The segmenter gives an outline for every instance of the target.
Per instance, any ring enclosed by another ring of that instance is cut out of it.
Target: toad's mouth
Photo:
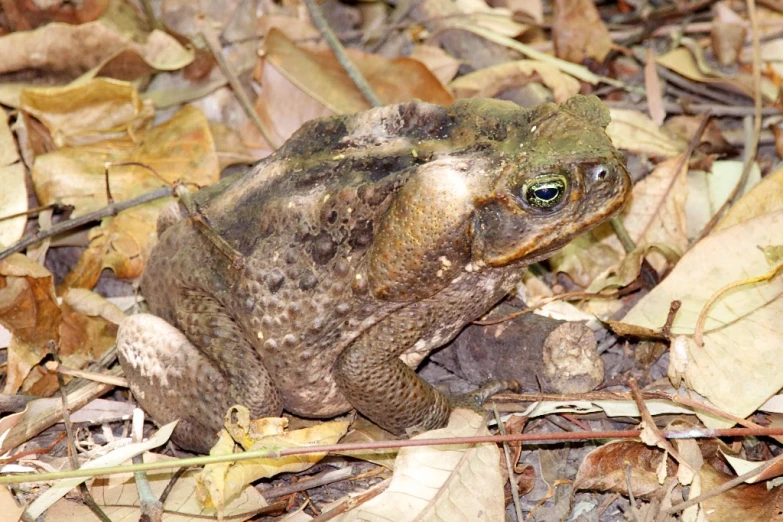
[[[512,225],[498,230],[490,230],[485,225],[483,231],[475,237],[473,253],[475,259],[479,259],[488,266],[495,267],[507,266],[514,263],[531,264],[546,259],[565,246],[575,238],[589,231],[619,213],[624,206],[627,198],[623,196],[612,200],[595,211],[587,218],[557,226],[550,230],[532,233],[528,230],[524,233],[514,237],[509,234],[516,228]]]

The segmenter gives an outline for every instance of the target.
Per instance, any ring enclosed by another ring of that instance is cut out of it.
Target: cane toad
[[[244,266],[236,267],[187,219],[159,223],[160,238],[151,255],[140,286],[154,314],[133,315],[122,324],[117,341],[121,363],[139,402],[159,423],[181,419],[173,439],[181,445],[204,453],[216,439],[226,409],[237,402],[246,405],[254,416],[277,416],[283,409],[302,416],[331,417],[353,407],[383,427],[395,432],[439,427],[448,420],[449,400],[414,373],[416,363],[498,302],[518,281],[523,266],[543,259],[575,237],[618,212],[629,193],[630,181],[621,156],[603,130],[609,122],[608,110],[594,97],[576,96],[562,105],[548,104],[525,110],[507,101],[463,99],[446,108],[416,101],[307,122],[284,146],[243,175],[200,191],[195,197],[215,231],[243,256]]]

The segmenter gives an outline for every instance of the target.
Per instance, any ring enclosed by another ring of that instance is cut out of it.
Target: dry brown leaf
[[[81,83],[60,87],[29,88],[22,91],[20,98],[20,109],[34,116],[45,125],[58,147],[84,145],[108,139],[116,139],[136,135],[140,130],[149,126],[154,116],[154,110],[149,102],[142,102],[135,87],[130,83],[104,78],[100,78]]]
[[[0,218],[25,212],[28,208],[28,200],[25,179],[26,169],[19,156],[14,139],[8,124],[7,116],[4,112],[0,120],[0,178],[3,188],[0,192]],[[0,219],[0,249],[15,242],[22,237],[27,219],[25,215],[11,219]]]
[[[778,520],[783,501],[780,497],[780,488],[768,489],[764,483],[751,485],[742,484],[704,501],[702,507],[711,522],[770,522]],[[720,472],[710,465],[704,465],[700,472],[702,483],[702,490],[706,492],[718,487],[734,477]]]
[[[454,5],[458,12],[467,16],[459,16],[460,21],[471,25],[475,25],[504,36],[512,38],[516,38],[522,34],[527,30],[527,26],[514,21],[509,10],[501,7],[492,7],[486,2],[482,0],[455,0]],[[447,18],[443,20],[444,25],[449,25],[449,19]]]
[[[515,87],[521,87],[534,82],[540,82],[552,89],[555,102],[560,103],[579,93],[580,85],[576,79],[562,72],[553,65],[532,60],[521,60],[517,61],[506,62],[470,73],[455,80],[449,86],[457,98],[478,97],[493,97],[507,89]]]
[[[590,452],[581,463],[574,482],[575,490],[591,490],[616,492],[628,496],[628,491],[626,477],[629,472],[634,496],[644,498],[652,496],[662,488],[656,472],[663,459],[665,454],[662,450],[648,446],[641,442],[635,441],[620,441],[606,444]],[[671,477],[676,474],[677,466],[673,459],[667,467],[667,476]]]
[[[324,49],[308,50],[296,46],[277,30],[271,30],[265,41],[265,57],[260,80],[264,87],[254,106],[279,145],[307,120],[333,113],[351,113],[366,109],[370,106],[347,76],[330,51]],[[408,58],[390,59],[349,49],[348,53],[354,63],[370,84],[381,101],[387,104],[400,102],[416,98],[443,105],[450,105],[454,99],[427,68],[420,62]]]
[[[499,469],[499,451],[495,444],[479,444],[467,446],[438,446],[401,448],[395,464],[395,471],[388,488],[381,494],[351,511],[334,519],[340,522],[364,520],[392,520],[399,522],[419,520],[451,522],[457,520],[504,520],[503,486]],[[472,436],[488,434],[483,418],[474,411],[463,409],[453,410],[448,427],[415,436],[413,440]]]
[[[128,139],[112,140],[84,147],[66,148],[37,157],[32,170],[32,178],[39,201],[43,204],[61,203],[74,206],[74,218],[108,205],[105,165],[109,164],[108,187],[114,200],[121,201],[147,192],[152,189],[181,180],[200,186],[208,185],[218,180],[217,161],[208,122],[198,109],[186,106],[169,120],[147,132],[140,133],[134,141]]]
[[[115,343],[118,325],[126,317],[122,311],[99,295],[83,289],[72,289],[63,296],[60,308],[62,317],[59,327],[60,342],[58,346],[58,355],[65,366],[72,369],[81,369],[101,358]],[[58,388],[57,376],[48,372],[37,366],[24,381],[21,390],[29,395],[42,396],[52,395]]]
[[[183,67],[192,61],[193,53],[183,47],[171,36],[161,31],[153,31],[145,43],[136,43],[130,35],[125,34],[106,22],[100,20],[79,25],[73,25],[61,23],[51,23],[33,31],[19,32],[0,37],[0,55],[4,57],[0,64],[0,74],[27,69],[43,69],[68,74],[74,77],[103,63],[123,50],[128,49],[133,50],[152,68],[160,70],[173,70]]]
[[[740,73],[735,77],[712,77],[707,75],[700,70],[696,60],[688,49],[681,47],[657,58],[657,63],[691,80],[703,83],[719,83],[729,87],[750,97],[753,95],[752,80],[748,73]],[[772,101],[777,97],[777,89],[768,78],[762,78],[761,90],[765,100]]]
[[[734,154],[737,150],[724,137],[715,119],[710,119],[702,134],[696,150],[708,154]],[[684,142],[690,142],[700,127],[703,116],[699,115],[690,116],[686,115],[676,115],[668,118],[662,127],[664,131]]]
[[[668,158],[676,155],[684,151],[687,145],[686,141],[678,139],[661,130],[649,117],[637,110],[610,109],[611,121],[606,130],[615,147],[648,156]]]
[[[460,67],[460,61],[446,53],[442,48],[431,45],[420,44],[415,46],[409,57],[424,64],[444,86],[454,79]]]
[[[20,254],[14,254],[0,261],[0,324],[13,333],[8,350],[7,380],[5,384],[4,393],[12,394],[18,391],[23,381],[33,367],[39,363],[48,353],[47,343],[51,340],[59,343],[59,329],[61,322],[61,314],[54,291],[53,276],[43,267]]]
[[[103,14],[109,5],[109,0],[84,0],[77,3],[64,1],[54,2],[5,2],[3,6],[3,13],[6,25],[10,27],[12,31],[27,31],[51,22],[62,22],[76,25],[95,20]]]
[[[721,294],[709,310],[704,328],[703,346],[698,346],[693,338],[698,317],[709,298],[725,285],[768,273],[770,268],[761,247],[783,244],[783,210],[753,218],[712,234],[692,247],[663,282],[641,299],[622,321],[647,329],[658,329],[665,324],[672,300],[680,300],[682,304],[672,324],[671,333],[676,336],[671,348],[670,378],[675,384],[682,378],[688,387],[705,397],[717,407],[737,417],[747,417],[783,386],[783,376],[775,363],[780,357],[780,339],[783,335],[782,325],[779,319],[783,314],[783,279],[780,275],[769,281],[735,287],[731,292]],[[710,427],[725,427],[732,422],[699,413],[700,418]]]
[[[286,431],[288,420],[283,418],[268,418],[251,421],[249,411],[244,406],[234,406],[226,415],[226,428],[220,432],[218,441],[210,452],[210,456],[233,454],[236,440],[248,451],[266,450],[335,444],[347,431],[349,423],[336,421],[319,424],[312,427],[290,431]],[[285,472],[299,472],[307,469],[325,457],[326,453],[309,453],[275,458],[262,458],[217,464],[207,465],[198,477],[197,494],[202,505],[215,508],[221,514],[227,505],[250,484],[261,478],[266,478]]]
[[[199,110],[187,105],[165,123],[147,132],[139,133],[135,142],[128,140],[112,140],[85,147],[66,148],[37,157],[32,175],[38,197],[42,204],[61,203],[74,206],[74,218],[107,205],[104,165],[110,163],[108,180],[113,198],[119,202],[179,180],[203,187],[217,181],[219,174],[218,161],[208,123]],[[61,287],[92,287],[104,267],[112,268],[121,277],[135,277],[140,274],[155,237],[155,226],[158,212],[165,204],[165,199],[123,211],[117,217],[104,219],[100,227],[91,232],[92,244],[83,254],[75,270],[67,276]]]
[[[554,0],[554,15],[552,25],[552,33],[556,56],[574,63],[601,63],[607,56],[612,44],[608,30],[601,19],[597,8],[592,0]]]
[[[69,288],[93,288],[97,282],[103,269],[107,268],[112,270],[117,278],[132,279],[141,276],[147,259],[157,237],[156,227],[157,219],[163,209],[172,203],[171,199],[162,199],[120,212],[116,217],[102,221],[100,226],[93,228],[89,234],[90,244],[82,254],[77,264],[66,276],[57,289],[59,293]]]

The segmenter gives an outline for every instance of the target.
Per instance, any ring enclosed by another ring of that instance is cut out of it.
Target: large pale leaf
[[[499,64],[478,70],[460,77],[452,82],[449,86],[456,96],[461,98],[470,97],[492,97],[509,88],[524,86],[534,81],[539,81],[553,90],[554,101],[561,103],[579,93],[580,83],[574,78],[563,72],[552,64],[531,60],[519,60]]]
[[[4,112],[0,120],[0,179],[3,189],[0,193],[0,218],[25,212],[28,207],[28,201],[25,180],[25,168],[20,159],[8,122],[7,116]],[[0,249],[16,241],[22,237],[26,221],[25,215],[11,219],[3,219],[0,223]]]
[[[499,466],[499,452],[496,444],[478,444],[474,445],[452,446],[409,447],[401,449],[395,465],[395,472],[388,489],[377,497],[336,519],[341,522],[354,521],[390,521],[401,522],[419,520],[452,522],[458,520],[504,520],[504,503],[503,486]],[[470,410],[458,409],[453,412],[448,427],[423,434],[413,439],[430,439],[484,435],[488,434],[482,417]]]
[[[680,261],[669,276],[626,315],[623,322],[650,329],[658,329],[664,325],[672,300],[680,300],[682,305],[672,324],[672,334],[679,336],[672,347],[672,364],[669,377],[683,378],[688,387],[703,395],[718,407],[738,417],[746,417],[783,387],[783,374],[779,370],[783,332],[783,279],[780,275],[767,282],[741,286],[723,294],[710,309],[705,325],[703,346],[699,346],[692,338],[698,317],[705,303],[719,289],[730,283],[766,274],[770,267],[761,248],[783,244],[783,210],[751,219],[713,234],[695,245]],[[705,416],[704,421],[713,426],[725,425]]]
[[[606,130],[614,145],[618,148],[645,155],[666,158],[675,156],[685,150],[687,145],[684,140],[680,140],[663,131],[646,115],[638,111],[610,108],[611,121]]]

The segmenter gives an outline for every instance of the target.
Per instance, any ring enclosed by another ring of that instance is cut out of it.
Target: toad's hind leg
[[[180,446],[203,453],[208,452],[222,426],[226,410],[234,404],[243,404],[249,408],[253,417],[277,416],[282,412],[281,402],[260,357],[252,346],[245,340],[239,327],[216,306],[200,301],[200,313],[195,316],[185,313],[191,319],[179,325],[187,332],[188,336],[161,318],[147,314],[132,315],[122,323],[118,335],[119,358],[132,390],[141,405],[160,425],[179,419],[173,438]],[[198,348],[188,339],[199,339],[202,346]]]

